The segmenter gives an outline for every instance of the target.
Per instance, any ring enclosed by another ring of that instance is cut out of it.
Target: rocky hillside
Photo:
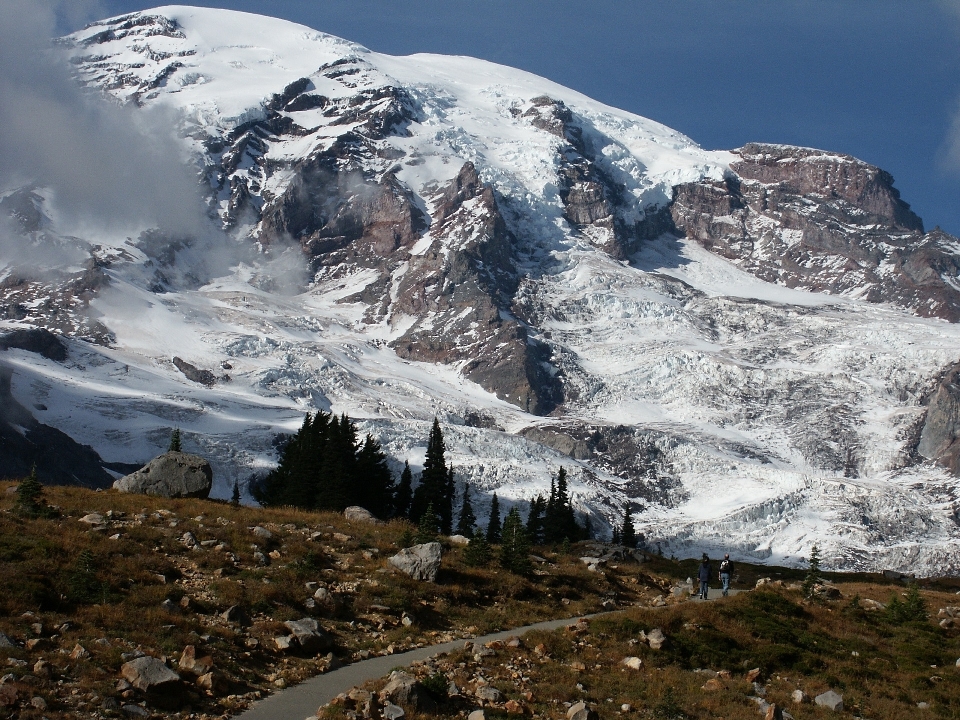
[[[13,344],[0,358],[9,368],[11,398],[42,423],[93,449],[105,463],[142,463],[163,449],[173,427],[182,427],[186,448],[211,458],[219,497],[276,463],[276,445],[316,408],[347,413],[380,438],[397,471],[407,459],[416,471],[434,415],[442,421],[457,479],[480,490],[480,513],[494,490],[509,506],[545,492],[559,464],[569,469],[575,503],[604,532],[630,508],[650,546],[679,554],[730,548],[761,561],[799,564],[816,538],[833,568],[916,568],[931,575],[958,567],[957,435],[960,424],[951,373],[958,360],[957,239],[923,227],[882,170],[845,155],[801,148],[753,144],[731,152],[707,151],[673,130],[520,71],[468,58],[387,56],[299,25],[240,13],[174,6],[104,20],[58,42],[79,84],[106,102],[122,105],[148,124],[175,125],[178,146],[193,163],[207,214],[189,225],[180,216],[121,232],[107,223],[70,226],[52,189],[29,185],[3,194],[0,202],[29,256],[2,257],[0,313],[4,330],[38,327],[57,334],[67,353],[55,359]]]

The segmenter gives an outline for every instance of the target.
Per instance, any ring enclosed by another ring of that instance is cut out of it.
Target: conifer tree
[[[811,549],[808,564],[808,571],[803,583],[803,587],[804,595],[809,598],[813,596],[813,591],[815,586],[822,583],[823,579],[820,570],[820,557],[818,545],[814,545]]]
[[[612,535],[611,542],[614,545],[621,545],[622,543],[621,531],[619,527],[614,527],[612,531]]]
[[[544,513],[546,509],[546,499],[539,493],[530,503],[528,516],[526,526],[528,537],[532,544],[541,544],[543,541]]]
[[[584,532],[577,523],[569,497],[566,472],[561,466],[555,479],[551,481],[551,493],[547,503],[544,520],[544,540],[548,543],[560,543],[565,540],[572,541],[579,539]]]
[[[457,533],[468,538],[473,538],[475,533],[476,525],[476,517],[472,507],[472,503],[470,497],[470,487],[469,483],[464,483],[463,498],[456,528]]]
[[[43,488],[37,476],[35,464],[29,476],[18,484],[16,491],[15,511],[19,514],[35,517],[43,513],[46,508],[43,497]]]
[[[358,488],[363,487],[363,496],[355,496],[353,504],[361,505],[380,518],[387,518],[393,514],[394,494],[394,482],[381,446],[371,435],[367,434],[357,457],[356,467]]]
[[[502,531],[498,496],[494,492],[491,502],[490,516],[486,532],[486,541],[491,545],[495,545],[500,543],[502,535]]]
[[[492,557],[492,550],[483,533],[477,532],[464,550],[464,562],[468,565],[474,567],[484,567],[488,565]]]
[[[231,504],[234,506],[239,506],[240,502],[240,493],[239,482],[236,478],[233,485],[233,490],[231,498]]]
[[[437,539],[440,521],[431,504],[427,506],[425,511],[419,520],[417,532],[415,536],[416,543],[420,544],[425,543],[435,542]]]
[[[625,511],[622,528],[620,533],[621,537],[621,543],[628,548],[636,548],[636,535],[630,508],[628,506]]]
[[[442,431],[437,418],[435,417],[428,442],[424,464],[419,483],[413,495],[410,516],[412,520],[417,521],[428,505],[432,504],[439,519],[441,529],[444,534],[448,534],[452,531],[453,499],[451,477],[445,463],[445,446]]]
[[[515,574],[522,575],[528,575],[531,570],[529,557],[530,545],[528,537],[517,507],[513,507],[508,513],[503,524],[499,558],[500,565],[505,569]]]
[[[181,443],[181,432],[179,428],[175,428],[172,432],[169,446],[168,448],[168,452],[182,452]]]
[[[405,461],[404,469],[401,473],[399,481],[396,490],[394,502],[394,516],[402,518],[410,517],[410,506],[412,498],[412,473],[409,466],[409,462]]]

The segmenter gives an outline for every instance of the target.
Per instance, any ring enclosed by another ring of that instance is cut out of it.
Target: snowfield
[[[474,506],[482,517],[494,491],[507,508],[545,492],[561,464],[570,474],[573,500],[604,534],[630,505],[648,546],[679,556],[726,552],[758,562],[801,564],[815,543],[828,569],[900,569],[927,575],[960,572],[959,479],[910,453],[926,392],[960,353],[960,326],[846,296],[828,296],[767,284],[692,242],[665,235],[649,241],[626,262],[599,251],[597,240],[567,224],[557,190],[557,138],[518,114],[537,95],[562,100],[580,122],[605,171],[623,185],[637,219],[670,200],[673,185],[704,178],[723,179],[731,154],[707,151],[664,125],[609,107],[529,73],[470,58],[426,55],[393,58],[286,21],[221,10],[168,6],[130,17],[166,17],[170,34],[117,36],[92,48],[82,44],[107,27],[94,25],[70,38],[81,81],[110,88],[120,101],[136,100],[144,113],[174,109],[182,120],[181,135],[201,168],[210,162],[206,143],[264,115],[271,97],[299,78],[310,77],[315,93],[334,100],[388,84],[404,88],[417,103],[418,119],[381,143],[403,153],[394,174],[430,212],[437,193],[470,160],[505,203],[535,337],[548,344],[565,383],[566,401],[554,416],[532,416],[463,377],[462,367],[403,360],[386,344],[403,335],[413,319],[391,314],[371,323],[365,303],[349,299],[376,279],[361,271],[312,277],[295,251],[282,256],[255,248],[258,226],[240,223],[227,243],[202,240],[177,256],[176,267],[198,273],[199,282],[171,280],[166,292],[151,291],[149,259],[126,239],[85,232],[111,281],[90,304],[90,313],[114,335],[109,346],[68,339],[69,359],[61,364],[18,349],[0,355],[14,369],[12,394],[38,418],[96,449],[106,461],[144,462],[166,448],[172,427],[182,428],[185,449],[211,458],[219,498],[275,464],[278,435],[295,432],[307,411],[347,413],[380,440],[398,472],[405,459],[419,470],[431,421],[439,416],[456,478],[480,490]],[[351,126],[332,126],[320,107],[285,113],[305,134],[280,137],[238,161],[236,172],[268,199],[281,194],[291,180],[288,163],[324,148]],[[567,434],[587,445],[596,428],[618,429],[627,450],[592,448],[575,456],[536,440],[531,430]],[[173,365],[174,356],[219,376],[210,388],[190,381]],[[350,85],[318,73],[318,68],[348,58]],[[229,183],[210,189],[214,210],[229,205]],[[0,276],[12,273],[17,257],[1,257]],[[174,60],[179,65],[157,84],[154,80]],[[411,254],[427,252],[430,235]],[[388,169],[373,158],[371,173]]]

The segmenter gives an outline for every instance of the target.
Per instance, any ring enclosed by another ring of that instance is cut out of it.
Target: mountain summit
[[[192,233],[145,225],[130,235],[62,224],[55,193],[35,185],[4,192],[0,204],[24,242],[73,261],[32,269],[8,256],[0,283],[0,314],[6,327],[39,326],[62,335],[69,353],[60,361],[13,347],[0,357],[12,369],[11,398],[113,463],[144,461],[164,446],[171,427],[183,428],[186,447],[211,457],[219,494],[275,462],[278,434],[292,431],[312,408],[348,413],[379,438],[397,466],[421,462],[429,423],[439,415],[457,478],[487,493],[520,504],[544,490],[559,465],[568,468],[574,502],[601,527],[617,524],[628,506],[649,543],[678,554],[722,548],[738,555],[796,564],[816,541],[831,568],[902,567],[940,573],[960,568],[957,487],[960,398],[953,380],[960,357],[960,246],[954,237],[924,228],[884,171],[847,155],[757,142],[732,151],[705,151],[684,135],[525,72],[470,58],[427,55],[391,57],[289,22],[229,11],[170,6],[101,21],[58,42],[82,86],[142,118],[171,119],[207,204],[204,229]]]

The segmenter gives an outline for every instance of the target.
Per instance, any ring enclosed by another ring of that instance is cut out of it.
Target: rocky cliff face
[[[889,173],[851,157],[807,148],[751,143],[740,149],[725,181],[682,184],[676,187],[670,214],[681,233],[764,280],[794,288],[837,294],[852,294],[872,302],[893,302],[925,317],[940,317],[956,323],[960,318],[960,293],[955,284],[960,271],[957,239],[937,229],[925,234],[922,222],[901,199]]]

